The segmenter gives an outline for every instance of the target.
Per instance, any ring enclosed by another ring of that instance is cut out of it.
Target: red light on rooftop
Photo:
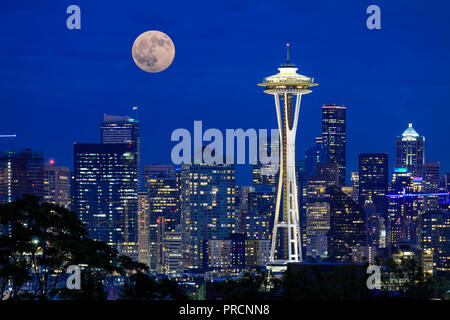
[[[49,162],[50,165],[54,165],[55,164],[55,160],[54,159],[50,159]]]

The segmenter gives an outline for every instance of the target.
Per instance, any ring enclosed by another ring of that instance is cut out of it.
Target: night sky
[[[297,140],[297,158],[304,158],[304,148],[311,146],[321,131],[321,108],[323,104],[337,103],[347,105],[347,152],[348,172],[357,170],[358,152],[389,152],[391,163],[395,145],[395,137],[403,132],[411,121],[418,133],[426,137],[426,161],[441,161],[441,173],[450,172],[450,131],[448,126],[450,114],[450,36],[450,1],[375,0],[359,1],[270,1],[149,1],[53,0],[25,1],[3,0],[0,15],[0,104],[1,108],[0,133],[15,133],[19,137],[14,141],[0,141],[0,148],[30,148],[44,151],[46,159],[54,158],[57,164],[72,167],[73,142],[100,142],[99,126],[104,113],[122,115],[130,114],[131,106],[138,105],[141,128],[143,164],[170,162],[170,150],[175,143],[170,141],[171,132],[178,127],[193,130],[193,120],[203,120],[203,128],[276,128],[276,116],[273,98],[256,85],[266,76],[272,75],[285,58],[285,42],[291,42],[291,59],[299,68],[298,73],[313,77],[319,85],[303,98]],[[175,44],[176,54],[173,64],[161,74],[145,73],[135,65],[131,56],[131,48],[136,36],[148,30],[160,30],[170,36]],[[376,3],[381,9],[381,30],[367,30],[366,25],[366,7]],[[66,8],[72,4],[81,6],[81,30],[67,30],[66,25]],[[250,174],[240,172],[238,183],[248,183]]]

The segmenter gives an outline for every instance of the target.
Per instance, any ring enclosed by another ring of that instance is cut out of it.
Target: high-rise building
[[[322,258],[327,257],[328,252],[327,237],[328,232],[330,228],[330,203],[326,201],[321,202],[312,202],[307,204],[306,229],[306,252],[307,256],[316,257],[320,257]]]
[[[44,200],[48,202],[53,203],[65,207],[69,207],[69,185],[70,187],[69,176],[70,172],[68,167],[49,165],[44,166]]]
[[[423,171],[423,166],[425,162],[425,137],[419,135],[412,126],[410,122],[408,127],[401,136],[397,137],[396,142],[396,160],[395,164],[396,168],[407,168],[413,177],[422,177]]]
[[[337,187],[332,185],[330,188],[330,229],[328,233],[328,255],[331,261],[342,262],[352,262],[352,251],[353,247],[362,246],[367,246],[366,235],[366,223],[365,212],[360,206]]]
[[[159,216],[164,218],[166,228],[170,229],[174,229],[176,225],[180,224],[180,218],[179,205],[180,193],[175,173],[175,169],[173,165],[146,165],[144,171],[144,185],[148,192],[150,205],[150,209],[152,224]]]
[[[326,257],[328,253],[327,242],[327,236],[330,226],[330,199],[328,190],[330,186],[336,186],[338,182],[338,167],[336,163],[323,163],[317,164],[316,171],[316,175],[308,178],[306,213],[306,252],[307,256],[318,257],[322,258]]]
[[[180,173],[181,193],[181,221],[183,236],[183,251],[185,268],[190,269],[204,270],[208,264],[207,249],[208,251],[208,241],[213,240],[226,240],[236,229],[237,223],[235,205],[235,169],[234,165],[228,164],[184,164]]]
[[[316,175],[317,177],[321,177],[326,181],[326,185],[329,186],[333,185],[338,186],[339,184],[339,167],[337,163],[318,163],[316,167]]]
[[[101,143],[106,144],[113,144],[132,143],[135,160],[138,172],[138,186],[140,186],[141,176],[141,146],[139,121],[128,116],[117,116],[104,114],[104,121],[101,125]]]
[[[264,92],[269,94],[274,95],[281,143],[279,184],[277,190],[277,198],[274,221],[274,231],[272,237],[271,262],[275,262],[276,248],[278,233],[278,228],[283,235],[284,247],[284,252],[277,252],[280,263],[291,262],[302,262],[302,251],[300,225],[300,215],[298,203],[297,178],[295,171],[295,140],[297,128],[301,96],[311,92],[310,87],[317,85],[312,78],[301,75],[297,73],[298,68],[293,64],[289,62],[289,50],[288,52],[287,61],[278,68],[279,73],[265,78],[259,85],[265,88]]]
[[[235,197],[235,201],[237,218],[236,233],[245,233],[246,220],[249,213],[249,194],[251,190],[252,186],[236,186]]]
[[[276,186],[279,173],[280,139],[278,135],[274,137],[270,136],[265,140],[259,140],[260,155],[262,151],[268,157],[272,157],[272,152],[274,152],[273,157],[278,157],[278,163],[274,164],[272,163],[266,164],[262,164],[260,159],[258,159],[258,162],[252,166],[253,184],[256,185],[265,185]]]
[[[433,252],[433,259],[436,270],[438,274],[450,275],[450,212],[437,211],[423,214],[420,218],[420,241],[421,249],[425,251],[428,250]]]
[[[306,256],[306,215],[307,185],[306,162],[305,160],[297,160],[296,165],[297,187],[298,201],[300,220],[300,228],[302,251],[302,256]]]
[[[150,232],[150,208],[148,196],[148,192],[139,192],[138,195],[137,221],[138,235],[137,239],[138,249],[138,261],[147,265],[150,266],[150,247],[149,243],[150,237],[149,230]]]
[[[24,194],[35,195],[40,197],[44,197],[44,164],[43,153],[30,150],[29,148],[24,150],[16,151],[2,151],[0,154],[0,203],[5,203],[10,202],[22,197]]]
[[[165,230],[163,237],[163,245],[162,268],[162,272],[165,274],[174,274],[179,273],[183,271],[183,265],[182,260],[183,256],[182,235],[181,225],[177,225],[175,229],[171,230]]]
[[[364,206],[369,197],[375,205],[377,213],[383,213],[385,218],[387,215],[387,203],[386,196],[388,189],[389,180],[388,179],[388,153],[360,153],[359,156],[359,205]]]
[[[346,107],[342,105],[324,105],[322,108],[322,135],[324,142],[327,146],[328,162],[333,163],[337,163],[339,168],[339,186],[344,186],[346,178]]]
[[[164,253],[164,234],[169,231],[174,231],[176,227],[180,224],[180,192],[175,172],[175,167],[172,165],[145,165],[143,178],[145,187],[148,192],[149,201],[150,223],[150,252],[151,258],[150,271],[164,272],[166,269],[163,263]]]
[[[319,163],[324,163],[328,161],[328,149],[326,144],[324,141],[323,137],[315,137],[315,146],[305,149],[305,172],[307,176],[314,176],[316,173],[316,165]]]
[[[388,213],[388,238],[391,245],[404,241],[416,241],[417,232],[417,221],[419,216],[424,212],[425,204],[423,195],[424,189],[424,184],[421,177],[413,177],[407,168],[395,168],[388,196],[389,200]]]
[[[266,266],[269,262],[270,256],[270,252],[271,240],[268,239],[264,240],[250,240],[246,239],[245,242],[245,264],[246,268],[251,269],[260,266]]]
[[[431,195],[431,194],[440,192],[440,179],[441,181],[440,172],[440,162],[425,162],[423,169],[423,179],[424,183],[425,193],[430,194],[425,198],[426,211],[435,211],[439,210],[440,197],[436,195]],[[440,198],[445,201],[445,196]]]
[[[175,167],[174,165],[166,164],[152,164],[150,165],[144,165],[143,168],[144,185],[147,189],[148,178],[155,178],[159,177],[168,178],[175,178],[176,174],[175,171]]]
[[[216,239],[208,240],[207,247],[208,270],[214,270],[220,272],[220,274],[234,273],[238,273],[244,269],[246,265],[245,262],[245,236],[242,234],[231,234],[228,239]]]
[[[353,188],[356,193],[357,198],[359,198],[359,172],[351,172],[351,183]]]
[[[126,248],[137,240],[137,192],[138,188],[137,175],[137,169],[134,149],[132,144],[87,144],[75,143],[74,148],[74,170],[72,186],[72,208],[86,225],[88,231],[91,237],[105,242],[118,248]]]
[[[363,206],[366,218],[367,234],[367,245],[376,248],[381,248],[385,246],[385,229],[384,220],[381,214],[377,210],[376,206],[373,202],[371,196],[369,195]]]
[[[275,188],[270,186],[256,186],[250,188],[248,195],[248,208],[244,223],[244,232],[248,240],[266,240],[271,239],[271,237],[273,226],[273,220],[275,208]]]

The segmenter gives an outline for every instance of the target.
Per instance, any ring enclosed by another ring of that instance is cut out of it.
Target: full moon
[[[139,68],[147,72],[152,73],[160,72],[168,68],[171,64],[175,55],[175,48],[171,38],[164,33],[156,30],[152,30],[143,33],[137,37],[132,48],[132,56],[135,63]]]

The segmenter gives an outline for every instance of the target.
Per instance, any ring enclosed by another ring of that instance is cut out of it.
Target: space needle
[[[264,92],[274,96],[280,137],[280,171],[277,192],[276,204],[269,265],[276,266],[280,266],[287,265],[288,262],[302,262],[301,240],[298,199],[295,165],[295,142],[301,99],[301,95],[311,93],[310,87],[315,86],[314,79],[297,73],[298,68],[289,61],[289,43],[287,43],[287,61],[278,68],[279,72],[277,74],[264,78],[264,81],[257,85],[265,88]],[[284,230],[283,235],[284,247],[282,259],[276,259],[276,250],[279,257],[280,255],[279,250],[276,249],[278,232]],[[279,214],[282,209],[282,215]]]

